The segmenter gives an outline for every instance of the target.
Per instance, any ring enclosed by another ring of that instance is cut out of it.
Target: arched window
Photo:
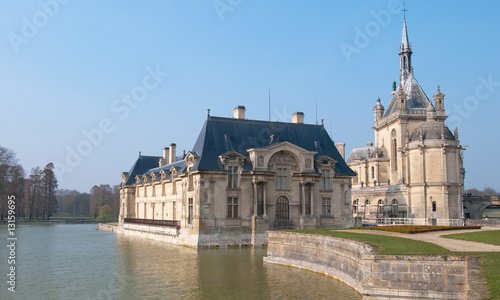
[[[357,199],[353,201],[353,214],[357,214],[358,212],[358,210],[359,200]]]
[[[370,202],[371,201],[367,200],[365,202],[365,213],[366,215],[370,215]]]
[[[392,202],[392,209],[391,216],[393,217],[397,217],[398,211],[398,201],[395,199],[393,199]]]
[[[391,162],[393,171],[397,171],[397,144],[396,131],[394,128],[391,133]]]
[[[379,200],[378,203],[378,215],[379,217],[383,216],[384,203],[383,200]]]

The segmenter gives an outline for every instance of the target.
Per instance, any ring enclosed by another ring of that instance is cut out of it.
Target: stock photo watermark
[[[221,22],[224,21],[225,17],[224,15],[229,12],[232,12],[234,9],[242,4],[244,0],[213,0],[212,4]]]
[[[41,29],[48,25],[50,20],[56,17],[60,11],[62,5],[65,5],[71,1],[69,0],[42,0],[38,2],[40,9],[34,13],[31,17],[24,17],[21,19],[22,23],[20,31],[18,33],[10,32],[6,35],[15,53],[20,53],[20,46],[28,44],[30,40],[36,37]]]
[[[8,195],[7,201],[8,215],[8,230],[7,241],[6,245],[8,249],[8,256],[7,260],[8,266],[7,275],[8,291],[15,293],[16,289],[16,244],[17,240],[16,229],[16,195]]]
[[[83,137],[74,147],[67,145],[66,150],[65,163],[55,162],[55,169],[61,179],[66,173],[70,173],[76,168],[81,165],[85,157],[87,157],[92,153],[94,149],[101,145],[106,136],[112,133],[116,128],[116,122],[110,117],[105,117],[100,120],[95,128],[82,130]],[[161,70],[159,65],[155,65],[155,69],[149,66],[145,68],[147,73],[143,77],[141,83],[135,86],[127,93],[123,94],[118,98],[111,102],[111,112],[120,120],[126,119],[130,114],[131,110],[136,109],[140,103],[145,101],[148,97],[148,93],[156,89],[164,80],[169,74]]]
[[[352,42],[341,42],[339,46],[342,53],[347,62],[350,63],[354,54],[360,54],[364,48],[368,47],[374,38],[375,38],[381,33],[382,29],[387,27],[390,23],[393,16],[401,13],[404,8],[403,1],[399,0],[390,0],[387,4],[386,8],[379,11],[370,10],[370,14],[372,19],[363,26],[361,28],[357,26],[353,27],[354,35]]]
[[[480,106],[481,102],[490,99],[493,94],[500,86],[500,81],[494,81],[491,74],[486,77],[480,76],[478,78],[479,83],[476,86],[474,90],[474,94],[469,96],[465,97],[461,103],[456,103],[453,107],[453,111],[450,115],[447,120],[448,127],[452,128],[459,127],[465,119],[469,118],[473,112],[475,112]]]

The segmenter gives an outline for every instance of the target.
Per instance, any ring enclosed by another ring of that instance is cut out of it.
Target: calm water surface
[[[360,295],[349,287],[330,277],[299,269],[263,263],[263,256],[267,255],[265,249],[240,248],[199,250],[136,238],[123,236],[97,230],[97,225],[72,225],[55,224],[51,225],[19,225],[16,229],[17,239],[16,260],[16,293],[7,292],[7,277],[8,269],[7,226],[0,225],[0,273],[3,277],[0,286],[0,299],[361,299]]]

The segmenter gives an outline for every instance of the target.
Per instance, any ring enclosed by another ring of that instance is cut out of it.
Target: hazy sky
[[[0,80],[1,118],[0,145],[13,150],[28,173],[35,166],[43,167],[49,162],[57,163],[60,188],[88,191],[95,184],[119,184],[121,172],[129,170],[141,151],[143,155],[161,155],[163,147],[176,142],[178,154],[191,149],[206,118],[208,107],[215,116],[232,117],[232,109],[238,105],[246,105],[246,118],[268,120],[268,88],[271,87],[271,114],[273,120],[287,122],[294,111],[305,112],[305,123],[314,123],[321,120],[336,142],[346,142],[348,154],[352,148],[373,140],[373,107],[378,96],[386,108],[389,104],[392,81],[399,78],[399,49],[403,24],[402,3],[395,0],[338,1],[246,0],[123,1],[1,0],[0,5]],[[466,188],[500,187],[497,171],[500,165],[495,156],[499,146],[500,74],[499,1],[406,1],[406,16],[409,38],[413,48],[412,62],[415,76],[430,99],[439,85],[444,95],[449,129],[458,126],[461,144],[469,146],[465,152]]]

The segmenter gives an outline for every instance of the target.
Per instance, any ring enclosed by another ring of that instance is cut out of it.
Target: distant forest
[[[24,218],[28,220],[48,221],[52,216],[91,217],[99,218],[117,217],[119,213],[119,193],[118,186],[101,185],[92,187],[89,193],[81,193],[75,190],[58,190],[58,183],[54,171],[54,164],[50,162],[43,169],[39,167],[32,168],[28,176],[18,161],[14,152],[0,145],[0,220],[2,221],[8,216],[8,195],[15,195],[16,199],[15,211],[16,219]]]

